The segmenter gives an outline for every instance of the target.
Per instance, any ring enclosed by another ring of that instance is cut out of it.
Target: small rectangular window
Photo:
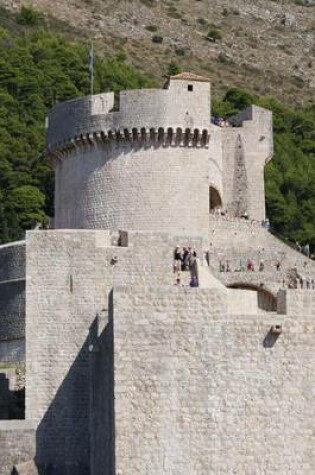
[[[188,91],[193,91],[193,85],[189,84],[191,85],[188,85]]]

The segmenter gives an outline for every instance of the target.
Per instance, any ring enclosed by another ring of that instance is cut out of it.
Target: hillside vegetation
[[[314,99],[315,87],[314,73],[315,63],[315,5],[307,7],[308,0],[66,0],[0,0],[0,5],[6,5],[13,11],[18,11],[21,5],[33,6],[48,15],[50,22],[62,22],[67,31],[80,39],[93,40],[99,51],[113,55],[118,47],[126,51],[130,63],[149,72],[159,81],[162,75],[166,73],[168,64],[175,60],[184,70],[188,69],[198,74],[209,76],[212,81],[215,92],[225,93],[230,87],[240,87],[260,96],[270,95],[291,104],[303,104]]]
[[[0,29],[0,242],[23,238],[24,230],[31,228],[37,222],[45,223],[53,213],[53,175],[44,162],[44,123],[47,112],[56,102],[87,94],[89,90],[88,46],[77,43],[55,33],[40,14],[25,8],[16,15],[4,15],[6,28]],[[270,220],[277,231],[292,239],[315,244],[315,108],[311,105],[296,112],[273,98],[262,98],[234,88],[227,91],[224,97],[214,100],[214,113],[226,117],[242,109],[252,102],[273,109],[275,130],[275,157],[267,167],[266,176],[267,207]],[[156,86],[155,80],[127,63],[126,54],[120,49],[115,56],[96,57],[95,92]]]

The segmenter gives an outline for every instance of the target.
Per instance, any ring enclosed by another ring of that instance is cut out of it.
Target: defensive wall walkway
[[[278,289],[289,286],[289,275],[292,270],[296,269],[298,275],[310,281],[315,279],[315,262],[283,242],[273,235],[259,223],[242,219],[223,216],[210,215],[209,226],[209,262],[212,272],[227,286],[240,285],[258,287],[262,284],[272,292],[276,293]],[[254,271],[246,271],[246,260],[251,260],[254,265]],[[231,272],[220,272],[222,265],[226,268],[227,261]],[[264,270],[259,272],[259,265],[262,260],[264,264]],[[281,264],[277,271],[277,263]]]

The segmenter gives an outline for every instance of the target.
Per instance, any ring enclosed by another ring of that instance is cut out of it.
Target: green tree
[[[44,212],[45,196],[38,188],[31,185],[26,185],[13,189],[9,195],[8,200],[14,212],[18,218],[18,225],[23,229],[29,229],[33,227],[38,223],[39,224],[46,225],[48,220]]]
[[[23,30],[17,30],[12,33],[0,27],[0,243],[22,238],[25,230],[32,227],[35,222],[45,223],[49,216],[53,216],[53,174],[45,162],[44,155],[45,118],[49,110],[58,102],[89,94],[88,46],[68,41],[65,37],[48,30],[42,32],[32,19],[33,11],[23,9],[16,17],[17,23],[23,23]],[[102,59],[95,55],[95,93],[112,90],[117,92],[123,89],[149,87],[156,85],[151,79],[125,62],[125,54],[120,50],[114,58],[108,57]]]

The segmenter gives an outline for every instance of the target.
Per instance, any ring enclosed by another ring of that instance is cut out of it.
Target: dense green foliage
[[[266,168],[266,196],[267,214],[271,222],[273,229],[290,240],[311,244],[313,251],[315,250],[315,106],[311,107],[305,110],[294,111],[272,98],[261,99],[254,97],[239,89],[231,89],[227,93],[223,101],[217,101],[214,105],[214,113],[225,118],[238,112],[253,103],[273,111],[274,140],[275,150],[273,159]]]
[[[23,237],[25,229],[29,229],[39,222],[45,224],[53,213],[53,175],[43,160],[44,144],[44,123],[47,112],[55,103],[89,93],[88,46],[74,43],[50,31],[42,31],[38,28],[45,26],[43,17],[30,9],[22,9],[15,19],[17,30],[13,33],[0,27],[0,243]],[[238,89],[230,89],[222,101],[214,101],[213,113],[226,118],[253,103],[274,110],[275,156],[266,169],[267,214],[275,230],[293,240],[298,240],[302,243],[309,242],[315,249],[315,109],[295,111],[272,99],[261,99],[253,97]],[[126,56],[121,50],[115,57],[104,60],[95,57],[95,92],[148,87],[155,85],[147,77],[125,63]],[[177,64],[170,64],[170,72],[176,73]]]
[[[51,32],[35,31],[31,28],[17,35],[11,34],[6,30],[0,28],[0,242],[23,238],[25,229],[31,228],[37,223],[46,224],[53,213],[53,175],[43,160],[45,130],[44,129],[45,117],[50,108],[57,102],[69,99],[89,93],[88,46],[73,43]],[[148,87],[154,85],[148,78],[124,62],[126,58],[122,51],[116,57],[105,60],[95,59],[95,79],[94,92],[111,90],[118,91],[122,89]],[[17,17],[17,22],[25,24],[37,24],[41,17],[28,9],[23,9]]]

